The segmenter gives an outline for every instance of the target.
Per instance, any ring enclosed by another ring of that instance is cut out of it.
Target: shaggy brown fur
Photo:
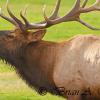
[[[23,33],[18,29],[13,30],[15,31],[1,31],[0,34],[0,57],[14,67],[19,75],[33,88],[38,91],[41,87],[44,87],[48,92],[68,98],[68,100],[100,100],[99,88],[100,86],[100,37],[92,35],[86,35],[73,37],[73,38],[67,41],[61,43],[57,43],[45,41],[41,40],[43,37],[46,31],[44,30],[40,30],[35,32],[29,31],[25,32],[27,33]],[[73,90],[74,91],[79,91],[77,95],[73,94]],[[68,92],[69,89],[71,93]]]

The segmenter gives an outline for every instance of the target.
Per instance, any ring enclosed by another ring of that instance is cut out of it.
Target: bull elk
[[[64,42],[59,43],[47,41],[42,40],[46,32],[46,29],[54,25],[64,22],[75,21],[79,22],[89,28],[95,30],[100,30],[100,29],[94,27],[88,24],[80,19],[80,14],[83,13],[87,13],[93,11],[100,11],[100,6],[99,8],[100,0],[96,0],[96,1],[92,6],[88,7],[86,7],[88,0],[84,0],[82,6],[80,0],[76,0],[76,2],[74,6],[71,11],[66,14],[65,16],[61,17],[58,16],[59,7],[60,7],[61,0],[57,0],[57,2],[52,14],[50,17],[47,17],[45,11],[45,6],[43,10],[44,18],[46,20],[36,23],[29,23],[21,10],[20,15],[24,22],[23,22],[14,15],[11,11],[7,5],[7,10],[10,16],[10,17],[5,16],[0,10],[0,16],[4,19],[10,22],[14,25],[15,25],[15,29],[13,30],[6,31],[1,30],[0,33],[0,58],[4,60],[13,66],[21,77],[21,78],[27,82],[27,84],[36,90],[39,90],[40,87],[45,87],[46,90],[51,93],[54,94],[61,96],[67,99],[68,100],[100,100],[100,38],[99,36],[91,35],[82,35],[74,37],[71,39]],[[77,90],[79,90],[77,95],[73,95],[73,93]],[[88,91],[89,95],[86,95]],[[63,88],[58,88],[60,87],[65,87]],[[70,90],[70,93],[67,92]]]

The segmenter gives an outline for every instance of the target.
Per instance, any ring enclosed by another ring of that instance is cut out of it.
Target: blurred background
[[[20,79],[13,68],[9,67],[11,66],[2,61],[0,61],[0,100],[65,100],[62,98],[50,95],[49,93],[45,96],[41,96],[39,95],[30,88]],[[56,0],[9,0],[9,5],[11,10],[17,17],[21,19],[19,15],[20,11],[24,9],[27,5],[28,7],[26,16],[30,22],[38,22],[42,20],[43,20],[43,16],[42,9],[45,4],[47,5],[46,12],[48,16],[50,15],[53,9],[56,2]],[[51,41],[57,41],[57,42],[66,40],[72,37],[73,36],[80,34],[94,34],[99,35],[100,33],[100,31],[94,31],[89,29],[77,22],[68,22],[66,23],[62,23],[52,27],[51,26],[48,30],[47,28],[47,33],[44,38],[44,40]],[[81,19],[85,20],[85,21],[94,26],[99,28],[100,26],[100,12],[90,12],[92,13],[83,14],[81,15]],[[62,16],[66,14],[72,7],[75,1],[76,0],[62,0],[61,6],[60,8],[59,15]],[[0,19],[0,30],[7,30],[14,29],[14,26],[8,22],[1,18]],[[9,16],[6,10],[6,0],[0,0],[0,7],[2,8],[2,12],[6,15]],[[88,4],[86,5],[88,6],[92,5],[95,1],[96,0],[89,0]],[[80,0],[82,1],[84,0]]]

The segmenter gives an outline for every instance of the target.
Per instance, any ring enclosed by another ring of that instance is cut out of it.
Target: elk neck
[[[53,79],[53,74],[54,62],[56,58],[57,51],[59,46],[58,47],[58,43],[43,41],[41,39],[41,41],[33,43],[31,43],[27,45],[21,45],[19,49],[19,45],[21,44],[16,44],[16,47],[12,50],[8,50],[11,51],[6,53],[8,54],[3,55],[3,60],[4,58],[6,62],[10,64],[16,69],[18,74],[24,79],[22,80],[25,80],[27,84],[37,90],[42,87],[46,88],[48,91],[54,94],[56,91],[54,90],[55,86]]]
[[[38,42],[29,44],[25,50],[25,54],[24,56],[25,60],[24,64],[27,66],[25,66],[26,68],[27,69],[23,68],[24,72],[24,75],[28,77],[27,78],[26,80],[30,79],[30,83],[28,83],[34,87],[36,88],[34,89],[38,89],[42,87],[46,88],[49,92],[53,93],[57,92],[54,90],[55,86],[53,78],[54,60],[55,62],[57,52],[56,52],[57,50],[56,49],[58,48],[58,44],[53,42],[41,41]]]

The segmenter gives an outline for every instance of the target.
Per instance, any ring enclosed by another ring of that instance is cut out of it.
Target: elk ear
[[[44,36],[46,32],[46,29],[41,30],[43,29],[39,30],[35,32],[32,33],[30,37],[31,41],[35,42],[41,40]]]

